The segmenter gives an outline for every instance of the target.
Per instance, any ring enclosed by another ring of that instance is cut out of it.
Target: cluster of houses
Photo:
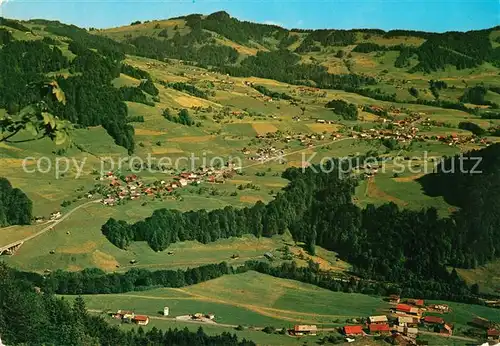
[[[250,158],[248,159],[252,161],[265,162],[270,161],[274,159],[278,159],[280,157],[284,154],[284,150],[275,148],[274,146],[269,146],[267,147],[263,147],[258,149],[256,152],[255,156],[248,157]],[[250,154],[250,150],[246,148],[242,149],[243,154],[248,155]]]
[[[122,321],[122,323],[134,323],[138,325],[144,326],[148,325],[149,321],[149,317],[145,315],[136,315],[133,311],[125,310],[118,310],[117,312],[113,314],[113,317]]]
[[[425,306],[424,301],[420,299],[408,299],[403,303],[400,302],[400,297],[394,295],[389,297],[389,301],[395,305],[390,309],[391,313],[390,315],[369,316],[365,325],[350,325],[342,327],[342,332],[349,340],[354,341],[354,337],[373,335],[385,335],[390,336],[396,340],[400,345],[416,345],[415,340],[419,332],[419,327],[424,326],[430,328],[437,332],[451,336],[453,332],[453,326],[445,322],[443,318],[431,315],[423,316],[424,313],[429,311],[445,313],[449,311],[449,307],[445,305],[435,305]]]
[[[119,201],[126,200],[133,200],[141,198],[141,196],[155,196],[159,194],[165,195],[171,193],[177,189],[183,188],[189,185],[198,185],[204,182],[218,184],[222,184],[227,179],[233,176],[234,172],[233,164],[229,164],[229,166],[219,169],[202,167],[197,172],[183,172],[178,175],[173,177],[173,181],[168,182],[164,180],[158,181],[151,183],[145,183],[135,174],[129,175],[122,179],[116,176],[114,172],[109,172],[101,179],[110,182],[107,186],[103,188],[102,194],[106,196],[101,202],[105,205],[112,206],[117,205]]]

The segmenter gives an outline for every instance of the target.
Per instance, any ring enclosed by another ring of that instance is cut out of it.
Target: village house
[[[487,339],[491,341],[493,341],[500,342],[500,330],[494,329],[489,329],[487,332]]]
[[[55,220],[59,219],[62,215],[63,214],[59,211],[58,211],[51,213],[50,218],[51,216],[51,220]]]
[[[133,317],[133,322],[139,325],[143,325],[144,326],[148,325],[149,321],[149,317],[144,315],[135,315],[137,316]]]
[[[388,324],[370,324],[369,327],[370,334],[390,334],[391,330]]]
[[[448,305],[442,304],[433,304],[435,305],[431,305],[427,306],[428,310],[443,313],[448,313],[450,310]]]
[[[388,321],[387,316],[383,315],[379,315],[381,316],[370,316],[369,318],[369,322],[370,324],[387,323]]]
[[[402,313],[419,316],[421,314],[421,310],[418,308],[405,304],[398,304],[395,309],[397,313]]]
[[[125,310],[118,310],[116,314],[113,315],[114,318],[123,320],[121,321],[130,323],[135,316],[135,315],[133,311]]]
[[[434,316],[425,316],[423,320],[425,323],[432,324],[440,324],[440,325],[445,323],[444,319],[440,317]]]
[[[409,316],[404,315],[406,316],[398,316],[398,325],[401,326],[411,326],[418,325],[419,321],[419,317]]]
[[[362,327],[363,326],[357,325],[353,326],[344,326],[343,329],[343,333],[347,336],[356,336],[363,335],[365,334]]]
[[[316,335],[317,333],[317,326],[315,325],[295,325],[293,330],[294,334],[295,335],[299,336],[304,335]]]
[[[418,329],[417,327],[399,326],[394,326],[394,329],[398,332],[404,335],[415,339],[418,333]]]
[[[390,295],[389,298],[389,302],[391,303],[398,304],[400,301],[400,296],[398,295]]]

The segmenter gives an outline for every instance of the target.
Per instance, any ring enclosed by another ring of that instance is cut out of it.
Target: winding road
[[[93,200],[80,205],[76,207],[69,211],[60,218],[56,220],[49,221],[49,225],[36,233],[24,238],[17,241],[4,246],[0,246],[0,255],[11,250],[12,249],[17,248],[23,244],[23,243],[35,238],[43,234],[52,229],[57,225],[62,222],[78,210],[92,204],[99,203],[101,202],[100,198],[99,200]]]

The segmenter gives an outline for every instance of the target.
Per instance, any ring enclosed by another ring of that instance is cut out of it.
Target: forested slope
[[[18,345],[22,344],[31,345],[132,345],[229,345],[256,345],[252,342],[244,340],[239,341],[237,337],[228,333],[223,333],[218,336],[207,336],[200,327],[197,333],[186,330],[170,329],[164,332],[153,327],[146,332],[141,328],[130,330],[126,332],[115,326],[111,326],[100,316],[91,315],[86,309],[83,299],[79,297],[72,303],[44,292],[37,293],[36,288],[29,282],[15,278],[10,269],[0,262],[0,328],[0,334],[4,343],[8,345]]]
[[[31,223],[32,215],[32,201],[28,198],[24,192],[17,188],[13,188],[9,181],[5,178],[0,177],[0,227],[3,227],[11,225],[28,225]]]

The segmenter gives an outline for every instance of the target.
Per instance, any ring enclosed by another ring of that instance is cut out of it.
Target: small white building
[[[169,314],[169,307],[164,307],[163,314],[164,316],[168,316]]]

